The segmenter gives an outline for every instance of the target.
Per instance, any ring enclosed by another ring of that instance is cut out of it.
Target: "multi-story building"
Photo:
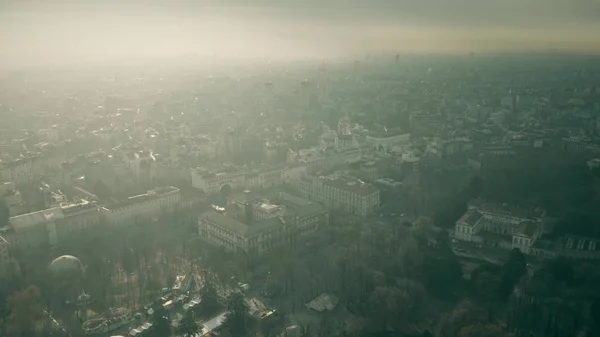
[[[21,158],[12,162],[0,164],[0,179],[18,184],[28,183],[40,178],[51,168],[58,166],[65,158],[65,154],[51,147],[44,150],[45,152],[38,154],[32,154],[25,158]]]
[[[293,245],[303,236],[316,231],[322,226],[327,225],[329,220],[329,213],[323,206],[308,201],[304,206],[292,207],[262,203],[254,204],[250,223],[243,222],[229,214],[220,213],[215,211],[210,211],[203,214],[198,218],[199,235],[203,240],[223,247],[232,251],[241,252],[251,255],[258,255],[280,245]],[[264,204],[268,206],[264,212]],[[245,208],[249,204],[244,204]]]
[[[5,164],[0,167],[0,176],[3,180],[10,181],[17,183],[17,184],[29,182],[33,181],[35,178],[35,174],[36,168],[38,164],[38,160],[37,156],[32,158],[27,158],[21,159]]]
[[[59,243],[72,241],[85,236],[96,230],[100,230],[101,214],[101,208],[95,204],[85,200],[81,200],[80,202],[74,203],[63,203],[60,205],[60,209],[63,215],[63,220],[56,223],[56,235]]]
[[[482,225],[482,221],[480,221],[483,217],[482,213],[476,210],[469,210],[456,222],[455,227],[454,238],[460,240],[472,242],[473,240],[473,236],[478,234],[481,229]]]
[[[153,153],[149,151],[138,151],[134,152],[128,153],[125,157],[127,167],[131,170],[131,173],[136,182],[143,183],[152,181],[157,176],[156,171],[156,160]]]
[[[9,223],[14,233],[14,241],[21,250],[33,252],[84,239],[104,234],[105,228],[101,225],[105,223],[114,226],[130,225],[142,220],[151,219],[164,213],[176,211],[180,204],[180,190],[174,187],[166,187],[153,190],[145,194],[133,197],[121,203],[106,207],[99,207],[95,203],[84,200],[73,203],[64,202],[59,205],[43,210],[20,215],[9,218]]]
[[[226,172],[217,172],[205,170],[191,170],[192,186],[203,191],[208,195],[219,193],[224,186],[228,186],[233,189],[247,188],[246,177],[246,173],[242,171]],[[259,183],[260,179],[258,178],[254,178],[255,183]],[[251,175],[250,179],[252,179]]]
[[[377,152],[390,152],[394,146],[398,146],[407,145],[410,141],[410,134],[405,134],[393,135],[386,134],[382,135],[371,135],[366,137],[366,142],[371,150]]]
[[[79,202],[73,203],[63,203],[57,206],[43,210],[20,215],[9,218],[10,225],[14,231],[14,235],[16,243],[20,249],[27,250],[35,250],[54,247],[60,244],[67,243],[73,240],[80,240],[90,234],[92,230],[99,228],[101,218],[100,209],[96,204],[83,200]]]
[[[126,200],[103,207],[103,214],[107,224],[113,226],[125,226],[135,224],[139,222],[156,218],[162,214],[176,211],[179,206],[181,198],[181,194],[179,189],[175,187],[169,186],[148,191],[147,193],[131,197]]]
[[[4,183],[0,183],[0,198],[4,199],[4,200],[9,211],[9,216],[15,216],[21,214],[25,212],[25,205],[23,201],[22,197],[20,193],[13,182],[6,182]]]
[[[288,167],[272,166],[266,166],[256,167],[244,170],[232,170],[228,171],[224,170],[220,172],[196,169],[191,171],[192,186],[203,191],[208,195],[219,193],[225,185],[234,190],[245,189],[266,188],[276,186],[297,180],[307,172],[307,166],[303,164],[299,163]]]
[[[352,134],[343,134],[335,137],[335,141],[334,145],[336,150],[345,150],[353,148],[358,148],[359,146],[358,142],[357,141]]]
[[[60,207],[55,207],[39,211],[24,214],[9,218],[9,222],[14,231],[14,237],[16,245],[24,252],[35,252],[58,245],[57,227],[57,223],[63,220],[64,216]]]
[[[327,177],[320,177],[308,176],[293,183],[293,186],[307,199],[320,202],[329,207],[336,208],[349,213],[366,216],[372,213],[378,208],[380,201],[380,191],[373,185],[354,178],[344,177],[336,175],[332,175]]]
[[[554,252],[562,256],[573,259],[598,260],[600,259],[600,240],[594,238],[571,235],[567,235],[561,242],[565,243],[560,245]]]
[[[459,240],[479,243],[489,245],[499,246],[507,249],[518,248],[524,253],[529,254],[532,247],[542,232],[542,221],[545,211],[541,209],[527,209],[510,206],[506,204],[501,204],[485,203],[477,200],[470,203],[468,211],[456,222],[455,226],[454,237]]]

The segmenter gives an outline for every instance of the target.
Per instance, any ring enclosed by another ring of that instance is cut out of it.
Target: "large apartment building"
[[[178,209],[181,199],[181,194],[179,189],[175,187],[170,186],[151,190],[144,194],[130,197],[126,200],[103,207],[104,216],[108,225],[113,226],[126,226],[149,220],[156,218],[162,214],[172,212]]]
[[[15,241],[20,248],[26,250],[35,250],[45,247],[54,247],[62,243],[68,242],[72,240],[79,239],[91,229],[97,228],[101,220],[101,214],[100,209],[96,204],[83,200],[76,203],[64,203],[59,206],[39,211],[24,214],[9,218],[9,222],[14,232]]]
[[[145,194],[132,197],[122,202],[105,207],[101,207],[94,203],[86,200],[81,200],[77,202],[63,202],[54,207],[34,212],[19,215],[9,218],[11,237],[21,250],[33,252],[46,248],[52,248],[59,245],[99,235],[105,235],[108,226],[118,227],[131,225],[157,217],[164,213],[172,212],[179,209],[181,196],[179,189],[172,187],[165,187],[149,191]]]
[[[307,176],[294,182],[293,186],[307,199],[320,202],[329,207],[339,209],[349,213],[365,216],[372,214],[379,206],[380,200],[380,191],[373,185],[354,178],[340,176],[338,175],[332,175],[325,177]]]

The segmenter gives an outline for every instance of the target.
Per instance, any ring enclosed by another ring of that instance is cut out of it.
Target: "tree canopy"
[[[249,307],[242,293],[240,292],[234,292],[229,295],[227,302],[227,312],[225,321],[223,325],[231,337],[240,337],[247,336],[249,332],[253,330],[255,322],[249,311]]]
[[[9,313],[4,329],[6,336],[23,337],[28,337],[34,335],[34,333],[37,321],[42,317],[43,311],[41,300],[41,294],[40,289],[34,286],[30,286],[20,291],[18,291],[9,296],[7,300],[7,308]]]
[[[153,325],[153,329],[151,333],[152,337],[161,337],[170,336],[171,330],[171,322],[168,313],[164,307],[160,303],[152,307],[153,311],[151,318]]]
[[[198,314],[205,317],[209,317],[217,313],[217,312],[221,306],[218,300],[218,296],[216,288],[214,282],[208,278],[205,278],[204,283],[201,290],[201,301],[196,310]]]
[[[178,326],[176,330],[178,335],[181,335],[187,337],[192,337],[199,333],[202,329],[202,325],[196,322],[196,317],[193,311],[189,310],[180,321]]]

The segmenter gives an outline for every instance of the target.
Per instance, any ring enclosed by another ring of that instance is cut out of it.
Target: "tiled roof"
[[[476,210],[470,210],[466,213],[465,213],[459,221],[466,225],[471,227],[474,226],[483,218],[483,214]]]

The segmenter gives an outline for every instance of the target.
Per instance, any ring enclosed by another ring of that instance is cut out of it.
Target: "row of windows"
[[[500,227],[496,226],[486,226],[486,230],[487,230],[491,232],[502,234],[512,234],[512,228],[510,229],[505,226]]]
[[[514,237],[513,239],[513,243],[519,245],[524,246],[528,246],[530,242],[530,240],[528,239],[518,237]]]
[[[584,250],[586,247],[586,241],[581,239],[577,241],[577,249],[580,250]],[[588,250],[595,251],[597,245],[596,241],[589,241],[587,248]],[[574,245],[574,241],[576,241],[572,238],[569,238],[565,247],[568,249],[572,249]]]
[[[233,237],[235,235],[234,232],[228,229],[222,227],[208,220],[205,220],[205,227],[212,232],[214,232],[218,233],[222,235],[225,235],[229,237]]]
[[[457,226],[457,232],[460,233],[469,233],[469,232],[468,228],[461,226]]]
[[[227,231],[221,230],[216,226],[211,226],[206,228],[208,231],[202,233],[207,236],[210,240],[215,241],[224,246],[232,248],[234,247],[236,240],[237,242],[237,246],[245,246],[244,239],[237,234],[235,242],[231,236],[227,236]],[[248,239],[248,246],[255,246],[259,245],[262,249],[275,245],[281,244],[286,236],[281,230],[278,230],[254,236]],[[313,224],[303,226],[298,229],[298,234],[303,235],[313,232],[317,229],[318,225],[317,223],[311,223]]]
[[[234,247],[234,245],[232,241],[226,239],[221,236],[212,233],[208,233],[207,236],[209,239],[220,244],[222,246],[229,247],[227,248],[233,249]]]

